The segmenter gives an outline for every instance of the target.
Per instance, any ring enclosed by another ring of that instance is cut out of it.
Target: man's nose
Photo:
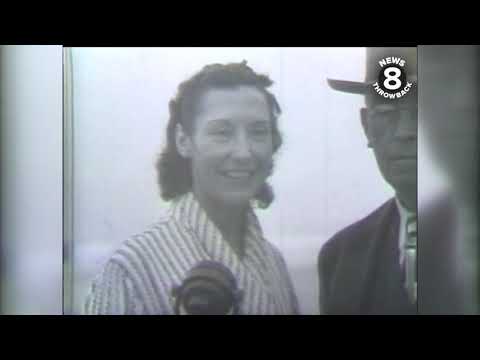
[[[416,110],[407,110],[403,109],[399,111],[399,116],[395,135],[399,138],[411,140],[417,140],[418,124],[418,120],[417,122],[418,116]]]

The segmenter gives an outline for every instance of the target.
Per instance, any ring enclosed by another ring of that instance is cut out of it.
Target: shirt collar
[[[224,242],[221,233],[213,221],[211,221],[204,209],[200,205],[193,193],[189,192],[176,199],[172,204],[171,213],[174,218],[181,223],[190,231],[196,235],[195,237],[207,247],[207,250],[215,256],[218,249],[217,242]],[[246,232],[246,240],[245,249],[247,254],[251,241],[264,241],[263,234],[258,219],[250,206],[247,211]]]
[[[276,304],[272,301],[272,290],[270,282],[273,278],[272,271],[276,266],[276,260],[270,254],[268,250],[268,244],[264,238],[256,215],[251,206],[247,211],[247,216],[245,236],[245,253],[241,259],[223,238],[221,233],[215,224],[210,220],[193,193],[190,192],[174,200],[170,209],[171,213],[176,222],[190,234],[190,240],[199,244],[209,259],[221,263],[231,270],[238,283],[238,287],[251,298],[242,302],[243,313],[255,313],[259,306],[268,307],[265,313],[271,313]]]

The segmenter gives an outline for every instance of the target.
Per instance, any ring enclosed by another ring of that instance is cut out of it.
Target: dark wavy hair
[[[244,61],[240,63],[220,64],[209,64],[189,79],[179,85],[177,94],[169,103],[170,116],[166,131],[167,139],[166,147],[161,153],[156,162],[157,177],[161,192],[161,197],[166,201],[171,200],[192,190],[191,160],[180,155],[176,147],[175,134],[176,125],[181,124],[187,135],[192,135],[194,128],[193,120],[198,99],[207,90],[214,88],[232,88],[243,85],[255,87],[265,95],[270,111],[272,124],[273,148],[274,153],[279,149],[282,143],[282,138],[278,128],[278,118],[281,113],[280,107],[274,95],[266,89],[274,83],[268,76],[255,73]],[[270,205],[274,197],[272,187],[266,182],[255,196],[259,206],[265,208]],[[273,165],[270,174],[273,170]]]

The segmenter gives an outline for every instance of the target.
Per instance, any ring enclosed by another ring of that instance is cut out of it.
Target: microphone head
[[[175,310],[178,315],[184,313],[192,315],[224,315],[236,312],[238,296],[237,286],[235,278],[229,269],[220,263],[211,261],[202,261],[195,266],[188,272],[186,277],[182,284],[175,292],[176,299]]]

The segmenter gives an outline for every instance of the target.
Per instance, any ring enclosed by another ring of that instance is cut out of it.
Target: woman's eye
[[[215,137],[226,138],[230,136],[231,135],[231,131],[228,129],[218,129],[210,132],[211,135]]]
[[[251,132],[251,134],[257,137],[264,137],[269,135],[270,134],[270,130],[267,128],[256,128],[258,129],[253,129]]]

